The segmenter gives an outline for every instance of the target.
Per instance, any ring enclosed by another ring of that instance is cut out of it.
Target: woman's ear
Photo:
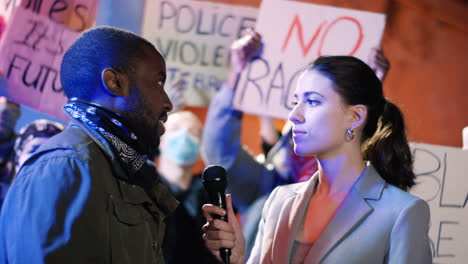
[[[129,97],[130,92],[130,81],[128,75],[121,72],[115,69],[111,68],[107,68],[102,71],[101,78],[102,84],[105,90],[113,96]]]
[[[360,129],[358,128],[362,127],[366,120],[367,116],[367,107],[364,105],[358,104],[360,105],[354,105],[350,106],[351,120],[351,127],[349,127],[353,130]]]

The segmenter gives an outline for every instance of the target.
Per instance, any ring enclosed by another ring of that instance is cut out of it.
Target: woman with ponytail
[[[426,202],[406,192],[415,184],[412,168],[413,161],[405,132],[404,118],[398,107],[384,97],[381,83],[371,68],[357,58],[346,56],[333,56],[319,58],[305,69],[299,79],[294,98],[295,105],[288,118],[293,124],[294,153],[303,156],[316,156],[320,168],[309,181],[277,187],[271,194],[264,208],[254,248],[247,263],[395,263],[432,263],[428,233],[429,225],[429,208]],[[244,240],[227,195],[227,211],[212,205],[204,205],[203,209],[208,222],[204,227],[204,237],[207,247],[217,256],[219,248],[232,248],[231,263],[245,263]],[[214,219],[215,215],[228,214],[229,223]]]

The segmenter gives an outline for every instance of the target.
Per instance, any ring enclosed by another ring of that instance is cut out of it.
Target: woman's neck
[[[319,182],[317,192],[330,196],[348,193],[354,183],[355,183],[366,167],[361,155],[340,155],[332,158],[322,159],[318,159],[319,171]]]

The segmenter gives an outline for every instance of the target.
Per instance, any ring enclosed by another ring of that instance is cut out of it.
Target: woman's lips
[[[293,138],[297,138],[303,136],[307,134],[305,131],[299,130],[293,130]]]

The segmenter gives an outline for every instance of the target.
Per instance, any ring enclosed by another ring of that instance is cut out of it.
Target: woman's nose
[[[294,124],[302,123],[304,120],[302,112],[300,103],[299,103],[294,106],[294,107],[291,111],[288,117],[289,120]]]

